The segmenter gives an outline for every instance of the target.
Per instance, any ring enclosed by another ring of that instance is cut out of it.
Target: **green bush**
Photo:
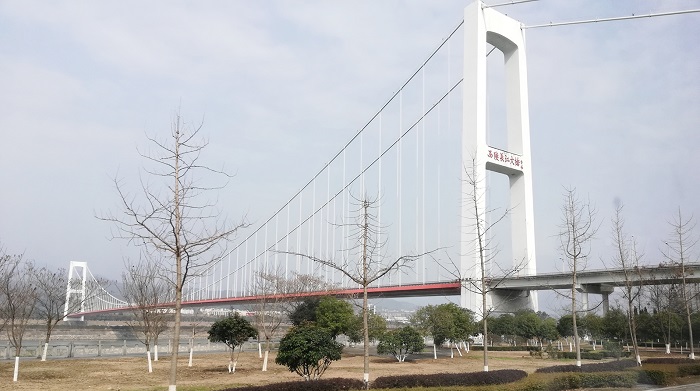
[[[655,358],[649,358],[642,361],[643,364],[694,364],[698,362],[689,358],[672,358],[659,357]]]
[[[376,378],[372,383],[372,388],[390,388],[433,387],[466,386],[497,384],[512,383],[527,377],[527,372],[520,370],[498,370],[487,372],[427,374],[417,375],[383,376]]]
[[[594,373],[603,372],[613,372],[622,371],[628,368],[636,367],[636,362],[633,360],[620,360],[618,361],[614,361],[603,363],[598,363],[582,364],[580,368],[575,365],[562,365],[540,368],[536,370],[536,373],[549,373],[572,372]]]
[[[624,351],[617,351],[604,350],[600,351],[603,355],[604,358],[618,358],[616,359],[623,358],[628,358],[631,356],[632,352]]]
[[[577,373],[555,374],[535,374],[530,376],[523,382],[516,387],[512,387],[513,391],[560,391],[581,388],[622,387],[633,387],[637,381],[637,374],[634,372],[604,372],[600,373]]]
[[[536,351],[540,350],[540,346],[489,346],[487,351]],[[476,351],[483,351],[483,346],[479,345],[480,346],[471,346],[470,349]]]
[[[604,353],[601,351],[581,351],[581,359],[594,360],[600,360],[604,358]],[[561,352],[561,357],[568,359],[576,359],[576,352]]]
[[[643,368],[639,370],[638,377],[638,382],[644,384],[660,385],[664,386],[670,384],[671,379],[675,377],[673,372],[667,370],[657,369],[647,369]]]
[[[322,379],[310,382],[305,382],[301,381],[277,383],[255,386],[248,386],[224,389],[220,391],[331,391],[360,390],[365,389],[365,385],[363,381],[358,379],[351,379],[333,378],[331,379]]]
[[[696,376],[700,375],[700,363],[696,364],[689,364],[679,365],[678,368],[678,376],[682,377],[691,376]]]

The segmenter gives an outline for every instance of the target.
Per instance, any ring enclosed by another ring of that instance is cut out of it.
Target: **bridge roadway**
[[[533,276],[494,277],[489,279],[490,286],[497,293],[519,292],[537,290],[571,289],[571,273],[547,273]],[[414,297],[443,296],[460,296],[462,283],[458,280],[443,282],[434,282],[423,284],[386,286],[380,287],[368,287],[368,294],[369,298],[391,298]],[[583,294],[583,305],[588,306],[588,294],[599,294],[603,296],[603,308],[606,313],[608,306],[608,295],[612,293],[615,287],[625,286],[625,275],[623,269],[608,269],[604,270],[582,271],[577,274],[578,285],[577,290]],[[658,266],[656,267],[641,267],[635,270],[630,276],[635,285],[661,285],[679,282],[679,268],[675,266]],[[248,304],[259,300],[261,296],[246,296],[239,297],[193,300],[183,302],[183,306],[192,307],[210,306],[220,304]],[[330,291],[308,292],[294,295],[299,298],[319,296],[330,294],[345,297],[359,297],[362,293],[362,288],[353,288]],[[690,283],[700,283],[700,264],[687,264],[686,269],[686,280]],[[91,311],[67,315],[71,317],[102,313],[122,311],[127,308],[116,308],[111,310]]]

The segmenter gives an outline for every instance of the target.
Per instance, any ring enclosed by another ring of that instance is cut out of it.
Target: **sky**
[[[251,222],[262,221],[289,199],[391,96],[462,19],[467,1],[133,1],[34,1],[0,0],[0,135],[0,243],[8,253],[20,253],[39,264],[67,268],[70,261],[87,261],[92,274],[118,279],[125,258],[134,254],[123,241],[110,240],[110,225],[94,217],[119,208],[113,178],[137,179],[141,161],[136,148],[145,146],[147,135],[164,135],[177,108],[188,121],[204,123],[203,132],[208,139],[207,160],[237,174],[221,197],[224,214],[235,217],[245,215]],[[624,203],[627,226],[644,251],[644,263],[658,265],[674,212],[700,217],[700,153],[700,43],[700,13],[683,15],[526,30],[536,241],[539,273],[560,270],[557,235],[564,187],[573,187],[596,207],[601,228],[591,248],[591,268],[601,268],[611,251],[610,220],[617,199]],[[526,25],[653,13],[698,8],[697,0],[541,0],[497,9]]]

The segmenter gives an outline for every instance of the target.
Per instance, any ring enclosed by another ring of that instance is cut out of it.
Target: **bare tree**
[[[15,350],[15,361],[13,381],[18,381],[19,359],[25,333],[37,302],[36,287],[32,284],[31,277],[33,265],[29,262],[25,262],[22,255],[15,255],[7,258],[0,273],[0,294],[2,298],[2,316],[5,320],[7,338]]]
[[[158,338],[168,327],[168,323],[173,318],[165,304],[172,304],[172,291],[169,283],[161,274],[160,264],[149,259],[142,259],[134,265],[128,261],[125,266],[127,270],[122,273],[122,283],[121,292],[124,298],[130,305],[130,309],[134,316],[133,320],[126,321],[129,327],[143,335],[141,342],[145,344],[149,373],[152,373],[151,352],[151,344],[155,349],[155,357],[157,362]]]
[[[255,276],[254,285],[254,294],[257,298],[253,304],[252,309],[254,313],[254,319],[259,337],[260,335],[265,339],[265,344],[262,371],[267,371],[268,359],[272,340],[277,334],[282,323],[286,316],[285,302],[292,300],[287,292],[288,284],[281,273],[261,271]]]
[[[661,337],[664,341],[666,354],[671,354],[671,349],[672,335],[676,331],[682,310],[679,309],[684,306],[679,302],[675,285],[663,285],[651,283],[647,290],[649,302],[654,313],[654,318],[658,320],[658,324]]]
[[[353,211],[354,221],[339,225],[350,227],[350,239],[354,242],[350,248],[341,251],[342,256],[337,259],[330,259],[322,258],[311,255],[292,252],[288,253],[308,258],[321,265],[327,266],[341,273],[355,283],[362,287],[363,291],[362,311],[363,323],[364,358],[363,372],[364,383],[369,384],[369,348],[368,299],[367,290],[370,285],[384,276],[392,270],[396,271],[402,268],[418,259],[435,251],[435,250],[421,254],[400,256],[388,262],[384,261],[385,255],[383,251],[386,238],[379,234],[381,229],[377,217],[377,211],[380,201],[366,196],[362,199],[355,199],[357,208]]]
[[[591,206],[589,201],[583,201],[579,199],[575,188],[565,188],[564,201],[562,208],[562,220],[559,228],[560,250],[567,261],[572,274],[571,297],[571,312],[573,324],[573,330],[576,353],[576,365],[580,367],[581,363],[580,341],[578,333],[577,320],[578,307],[576,297],[576,291],[578,284],[577,273],[585,268],[590,251],[591,242],[599,227],[596,223],[596,209]]]
[[[481,308],[477,308],[476,315],[481,317],[481,330],[483,337],[483,369],[486,373],[489,369],[488,336],[488,321],[490,316],[497,308],[488,305],[488,297],[499,285],[501,281],[518,273],[522,270],[525,263],[525,259],[509,268],[502,268],[495,262],[499,252],[498,246],[493,240],[491,231],[510,214],[511,208],[500,210],[495,209],[485,210],[484,193],[478,190],[483,187],[484,178],[479,177],[476,158],[472,158],[471,167],[464,167],[463,179],[465,183],[463,184],[469,204],[464,209],[470,222],[470,228],[474,233],[473,251],[476,252],[479,264],[475,266],[476,270],[472,270],[470,276],[462,275],[459,267],[453,263],[454,268],[457,272],[453,273],[459,280],[463,288],[481,296]],[[489,265],[496,265],[500,270],[497,277],[489,273]]]
[[[633,237],[628,239],[625,229],[625,222],[622,215],[623,205],[619,202],[616,206],[614,215],[612,219],[612,228],[613,244],[615,248],[615,254],[613,255],[612,264],[617,268],[622,269],[624,275],[623,296],[626,301],[628,326],[632,341],[633,349],[637,365],[641,366],[641,362],[637,337],[637,317],[634,303],[641,297],[643,282],[640,270],[640,261],[643,255],[638,252],[636,242]]]
[[[0,242],[0,282],[2,282],[9,277],[10,265],[15,262],[16,258],[22,256],[7,254],[4,248]],[[7,311],[8,307],[7,298],[1,291],[0,293],[0,331],[4,330],[8,322]]]
[[[662,251],[663,256],[672,264],[676,266],[678,277],[680,281],[681,298],[682,300],[689,332],[690,352],[689,358],[695,359],[693,333],[691,318],[691,303],[694,297],[687,282],[688,272],[686,269],[687,264],[696,261],[696,257],[693,253],[698,240],[694,233],[695,223],[692,214],[690,218],[684,218],[679,207],[678,213],[668,224],[673,228],[667,243],[666,251]]]
[[[48,344],[55,326],[62,320],[64,316],[67,297],[65,292],[67,284],[67,271],[61,267],[56,271],[46,267],[32,269],[32,282],[36,288],[37,301],[35,311],[35,315],[40,318],[45,322],[45,337],[41,360],[45,362],[47,355]],[[81,307],[79,302],[75,306],[71,305],[71,312]]]
[[[244,221],[234,224],[227,222],[216,207],[216,203],[206,197],[213,191],[222,189],[231,176],[221,170],[214,169],[200,161],[201,154],[209,142],[198,138],[203,124],[194,125],[184,122],[178,111],[171,122],[170,135],[163,141],[147,137],[155,152],[139,153],[151,167],[143,169],[150,179],[160,181],[159,186],[143,179],[137,195],[131,195],[119,179],[114,179],[122,210],[117,214],[111,213],[98,218],[112,223],[117,227],[112,237],[126,239],[129,243],[143,247],[150,257],[157,254],[169,264],[169,274],[175,301],[173,348],[169,374],[169,391],[176,391],[178,352],[180,337],[183,289],[186,281],[204,267],[222,258],[226,252],[228,244],[239,229],[248,226]],[[224,183],[217,185],[207,185],[207,180],[216,180],[223,177]]]

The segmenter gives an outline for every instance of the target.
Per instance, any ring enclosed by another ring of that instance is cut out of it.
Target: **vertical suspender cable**
[[[251,266],[251,263],[248,257],[248,246],[249,242],[247,239],[245,242],[245,263],[243,267],[243,278],[241,282],[241,288],[242,296],[246,296],[248,292],[249,280],[249,270]]]
[[[330,247],[330,207],[331,206],[327,205],[323,208],[326,212],[326,221],[321,223],[326,226],[325,235],[325,244],[326,246],[325,257],[327,261],[332,261],[330,255],[329,251]],[[330,170],[330,162],[327,167],[327,191],[326,202],[330,201],[330,185],[331,181]],[[326,264],[324,274],[324,282],[328,283],[328,273],[330,268]]]
[[[258,249],[258,232],[257,231],[254,236],[254,240],[253,263],[252,262],[253,268],[253,273],[250,277],[251,281],[253,284],[252,289],[255,289],[251,293],[255,293],[256,288],[255,283],[259,277],[260,267],[260,263]]]
[[[302,212],[303,197],[303,193],[300,193],[299,198],[299,218],[298,222],[299,226],[299,229],[297,229],[297,252],[302,252],[301,245],[301,222],[303,221]],[[301,256],[297,255],[296,258],[296,272],[300,274],[302,273],[301,266]]]
[[[425,225],[426,221],[425,210],[425,123],[426,119],[422,118],[422,141],[421,146],[422,152],[421,165],[422,169],[421,188],[422,193],[421,198],[422,204],[421,208],[422,214],[422,231],[421,254],[425,253]],[[422,115],[426,116],[425,109],[425,68],[423,68],[423,92]],[[422,255],[422,283],[425,284],[426,280],[426,274],[425,255]]]
[[[312,188],[312,199],[311,220],[309,228],[310,235],[309,236],[309,254],[313,255],[316,254],[315,249],[315,237],[316,205],[316,180],[314,177]],[[306,260],[307,270],[307,274],[311,274],[311,261],[308,257]]]
[[[273,270],[276,276],[279,270],[278,269],[279,265],[278,264],[278,251],[279,251],[278,247],[279,237],[279,214],[277,214],[275,218],[275,225],[274,246],[274,253],[273,258],[274,256],[273,265]]]
[[[286,239],[285,250],[285,279],[288,279],[288,272],[289,252],[290,226],[290,204],[286,205],[287,211],[287,220],[286,218],[287,223],[286,236],[285,241]]]
[[[376,242],[378,247],[381,247],[381,228],[382,230],[381,221],[382,193],[382,162],[383,158],[382,153],[382,112],[380,112],[378,120],[379,122],[379,140],[378,144],[379,150],[378,175],[378,189],[377,191],[378,195],[377,218],[377,235]],[[379,268],[382,268],[381,261],[382,263],[382,258],[380,255],[377,260],[380,264]],[[381,286],[381,279],[378,280],[378,285]]]
[[[346,222],[344,221],[346,217],[346,205],[349,201],[349,196],[346,191],[343,192],[342,219],[342,236],[341,243],[344,243],[343,254],[342,256],[347,260],[349,251],[348,247],[347,226]],[[346,151],[344,148],[343,153],[343,189],[346,185]],[[344,288],[346,285],[346,276],[343,274],[341,274],[341,284]]]
[[[230,284],[231,264],[231,254],[229,251],[228,258],[227,272],[226,279],[226,297],[232,297]]]
[[[236,275],[234,278],[234,287],[233,285],[234,295],[237,297],[242,296],[240,289],[241,284],[237,282],[239,277],[243,278],[242,277],[239,271],[240,249],[240,245],[236,250]]]
[[[399,137],[397,159],[397,186],[398,208],[398,246],[397,257],[400,257],[402,253],[402,199],[401,190],[402,183],[401,179],[402,173],[402,147],[403,121],[402,111],[403,97],[403,89],[401,89],[399,97]],[[398,285],[401,285],[401,273],[398,273]]]

